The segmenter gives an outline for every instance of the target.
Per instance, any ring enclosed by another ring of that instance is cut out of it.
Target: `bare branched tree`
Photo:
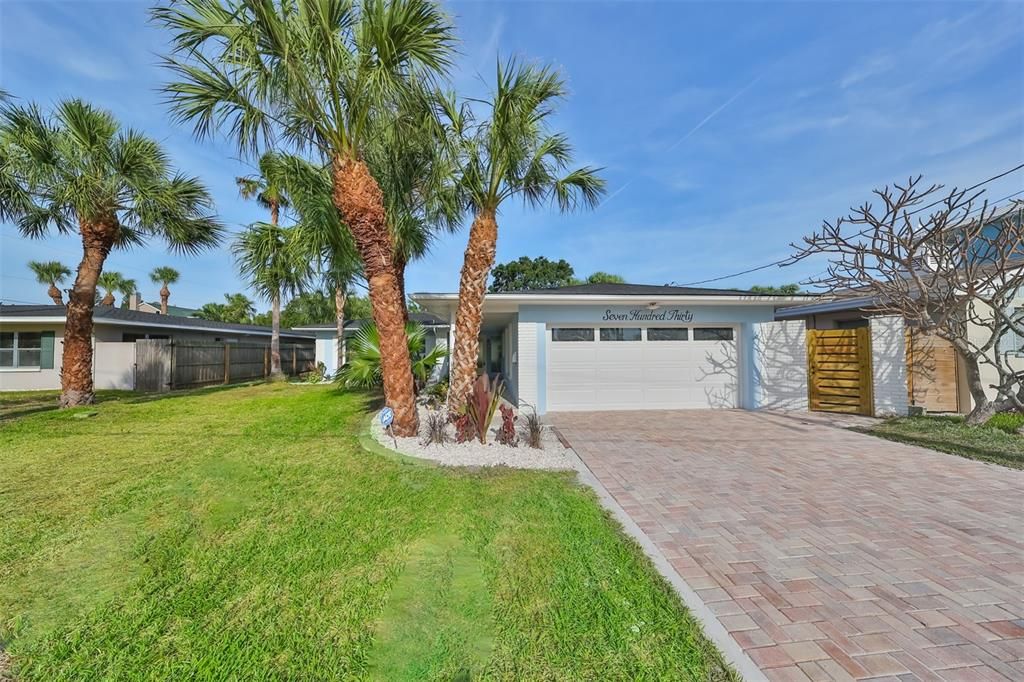
[[[852,210],[848,216],[824,223],[821,229],[794,246],[794,262],[822,253],[831,259],[826,273],[804,282],[837,296],[869,298],[868,312],[902,316],[910,327],[949,340],[961,357],[974,406],[967,423],[982,423],[997,411],[1024,410],[1024,373],[1013,368],[1009,361],[1018,348],[1007,348],[1009,339],[1024,338],[1024,319],[1013,305],[1024,284],[1024,201],[997,208],[982,199],[983,191],[946,190],[940,185],[922,187],[920,177],[873,192],[883,204],[877,209],[870,202]],[[985,375],[997,377],[986,385]]]

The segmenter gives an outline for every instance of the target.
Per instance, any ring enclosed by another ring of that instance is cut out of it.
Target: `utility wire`
[[[733,278],[774,267],[790,264],[792,255],[785,258],[730,274],[682,284],[672,284],[679,287],[693,286],[715,282]],[[1011,174],[1024,168],[1024,162],[997,175],[991,177],[961,191],[968,192],[996,180]],[[913,215],[945,201],[945,199],[941,199],[906,214]],[[1023,189],[1000,199],[995,202],[996,204],[1024,193]],[[867,232],[862,231],[859,236],[865,236]]]

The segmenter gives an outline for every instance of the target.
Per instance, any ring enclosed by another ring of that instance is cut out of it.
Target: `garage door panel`
[[[656,409],[695,409],[713,407],[736,407],[737,390],[735,341],[692,341],[652,341],[648,340],[641,341],[553,342],[549,340],[547,396],[548,409],[552,411]]]

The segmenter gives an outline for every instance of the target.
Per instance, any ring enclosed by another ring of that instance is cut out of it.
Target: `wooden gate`
[[[871,350],[869,327],[851,329],[807,330],[809,386],[809,406],[811,410],[868,415],[873,413]]]
[[[140,339],[135,342],[136,351],[135,384],[136,390],[144,392],[165,392],[170,390],[171,384],[172,349],[169,340],[146,340]]]

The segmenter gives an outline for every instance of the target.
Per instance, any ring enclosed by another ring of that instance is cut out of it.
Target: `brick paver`
[[[770,679],[1024,679],[1024,473],[886,441],[790,415],[733,411],[653,412],[556,414],[550,417],[591,470]]]

